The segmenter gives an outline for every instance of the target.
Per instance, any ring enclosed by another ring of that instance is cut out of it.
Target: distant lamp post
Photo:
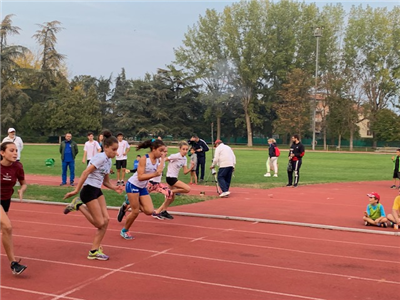
[[[318,75],[318,71],[319,51],[319,39],[322,35],[322,31],[325,27],[315,27],[314,30],[314,36],[316,39],[316,59],[315,78],[314,97],[313,110],[312,131],[313,131],[312,144],[312,150],[315,150],[316,138],[316,119],[317,99],[317,95]]]

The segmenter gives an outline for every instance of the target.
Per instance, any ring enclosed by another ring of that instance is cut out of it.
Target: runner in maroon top
[[[18,179],[21,186],[18,192],[20,201],[22,202],[23,194],[27,187],[25,180],[23,167],[21,163],[17,161],[18,154],[16,145],[12,142],[3,142],[0,150],[1,158],[1,220],[2,242],[4,248],[7,256],[10,262],[12,272],[17,275],[22,273],[27,267],[18,263],[21,261],[16,261],[14,254],[12,238],[12,226],[7,214],[10,206],[12,196],[14,192],[14,187]]]

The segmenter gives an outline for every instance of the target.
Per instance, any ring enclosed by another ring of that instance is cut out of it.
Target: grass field
[[[300,184],[330,183],[335,182],[391,180],[393,165],[390,154],[335,152],[311,152],[306,150],[300,174]],[[262,175],[267,171],[265,165],[267,154],[266,148],[239,148],[234,150],[237,160],[237,164],[232,182],[232,186],[259,188],[269,188],[286,185],[287,181],[286,169],[288,152],[282,149],[279,161],[279,178],[266,178]],[[25,145],[21,161],[27,174],[35,174],[59,176],[61,181],[61,163],[58,145]],[[68,187],[47,187],[31,185],[25,194],[25,198],[56,201],[60,201],[65,193],[72,189]],[[120,205],[122,196],[114,192],[105,190],[108,205]],[[83,146],[79,146],[79,153],[76,160],[76,176],[80,176],[87,164],[82,164]],[[174,205],[202,201],[209,198],[180,196],[181,203],[177,201]],[[128,154],[128,166],[131,167],[137,154],[145,154],[146,150],[137,152],[134,147]],[[207,168],[205,179],[211,181],[210,172],[208,168],[211,163],[211,150],[207,156]],[[46,158],[55,158],[55,167],[45,167]],[[155,207],[163,199],[161,195],[154,194]],[[190,176],[181,174],[180,179],[185,182],[189,181]],[[178,152],[177,148],[169,147],[169,155]],[[110,177],[115,180],[115,174]],[[126,179],[130,177],[128,173]]]

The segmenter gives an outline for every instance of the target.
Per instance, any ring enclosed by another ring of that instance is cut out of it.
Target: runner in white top
[[[122,132],[117,134],[118,144],[118,149],[116,159],[117,179],[117,185],[121,185],[123,186],[126,184],[124,183],[127,164],[127,155],[130,150],[130,146],[128,142],[125,140],[123,140],[123,136]]]
[[[189,193],[191,189],[190,186],[184,183],[178,179],[179,172],[182,167],[185,175],[189,173],[194,167],[194,165],[192,162],[190,168],[187,168],[187,158],[186,156],[188,152],[189,146],[186,141],[181,141],[179,144],[179,153],[173,154],[166,159],[169,163],[166,177],[166,181],[170,187],[171,190],[174,194],[179,193]]]
[[[111,159],[117,155],[118,143],[116,137],[112,136],[110,131],[106,130],[104,133],[104,152],[97,155],[92,158],[89,164],[80,177],[78,183],[73,191],[66,194],[63,199],[66,199],[79,193],[80,191],[80,197],[74,198],[64,211],[65,214],[75,211],[80,211],[92,225],[94,225],[97,229],[92,246],[87,258],[93,260],[109,260],[108,256],[102,252],[101,243],[105,235],[108,226],[109,218],[105,198],[101,190],[102,185],[121,194],[123,188],[110,184],[109,175],[111,164]]]
[[[125,239],[129,240],[133,239],[132,235],[128,232],[138,215],[140,210],[147,215],[151,215],[154,211],[154,207],[146,186],[150,179],[161,175],[164,167],[165,153],[165,145],[162,140],[157,140],[153,139],[153,140],[144,141],[137,146],[137,150],[148,148],[151,149],[149,153],[140,158],[137,171],[128,181],[126,185],[126,191],[132,212],[127,216],[124,228],[121,229],[120,235]]]
[[[85,143],[84,148],[84,152],[82,162],[83,163],[89,164],[89,161],[98,153],[100,153],[102,148],[101,147],[98,142],[94,140],[94,134],[91,132],[89,132],[87,136],[88,137],[88,141]]]

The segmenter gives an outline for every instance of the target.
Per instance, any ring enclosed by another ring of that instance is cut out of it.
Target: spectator
[[[272,138],[270,138],[269,140],[268,138],[269,150],[269,155],[266,163],[267,173],[263,176],[267,177],[271,177],[271,168],[274,172],[273,178],[274,177],[278,177],[278,161],[279,151],[277,147],[276,140]]]
[[[369,204],[368,204],[363,218],[365,227],[366,226],[370,225],[374,225],[380,227],[387,227],[387,223],[386,225],[387,220],[383,205],[380,202],[380,195],[377,193],[373,192],[366,195],[369,197]]]
[[[130,149],[130,147],[129,143],[125,140],[123,140],[123,136],[122,132],[117,134],[118,144],[118,150],[116,158],[117,179],[117,186],[122,185],[120,186],[125,186],[124,182],[127,164],[127,155]]]
[[[191,171],[190,172],[190,184],[197,184],[197,176],[196,172],[197,166],[197,155],[194,148],[192,148],[190,149],[191,155],[191,165],[193,165],[193,167]]]
[[[62,182],[60,186],[66,185],[67,179],[67,169],[69,166],[70,174],[70,185],[74,187],[75,171],[75,158],[79,151],[78,152],[78,147],[76,142],[72,141],[72,134],[68,132],[65,136],[65,140],[61,142],[59,150],[61,155],[62,167]]]
[[[23,149],[23,143],[22,139],[18,136],[16,136],[16,130],[13,128],[9,128],[8,131],[8,136],[3,139],[2,142],[2,143],[7,142],[12,142],[16,145],[17,149],[17,155],[18,153],[17,160],[18,161],[20,161],[21,153]]]
[[[82,163],[86,163],[88,165],[92,157],[93,157],[98,153],[102,152],[102,148],[98,142],[94,140],[94,136],[92,132],[90,132],[87,134],[88,140],[84,146],[84,152],[83,156]]]
[[[213,169],[217,165],[219,166],[218,175],[218,182],[222,192],[219,197],[225,197],[231,194],[229,191],[232,175],[234,171],[236,162],[236,158],[234,153],[230,147],[226,145],[220,140],[215,140],[215,146],[216,148],[214,158],[210,169]]]
[[[293,135],[292,138],[292,144],[289,151],[289,158],[288,171],[287,169],[288,175],[288,182],[287,186],[293,186],[295,189],[298,185],[299,179],[299,174],[300,168],[302,164],[302,158],[305,154],[305,150],[304,145],[300,142],[299,137],[298,135]],[[293,172],[294,174],[294,181],[293,178]]]
[[[398,179],[400,179],[399,176],[400,175],[399,170],[399,165],[400,153],[400,149],[397,149],[396,152],[396,156],[392,156],[393,166],[393,184],[391,187],[391,188],[395,188],[397,187],[396,184]],[[400,189],[400,184],[399,187]]]
[[[196,175],[200,182],[204,180],[205,168],[206,154],[205,152],[209,151],[209,148],[206,142],[198,137],[195,133],[194,133],[189,141],[189,145],[190,143],[193,149],[194,148],[197,155],[197,162]],[[201,166],[201,172],[199,177],[199,172]]]

